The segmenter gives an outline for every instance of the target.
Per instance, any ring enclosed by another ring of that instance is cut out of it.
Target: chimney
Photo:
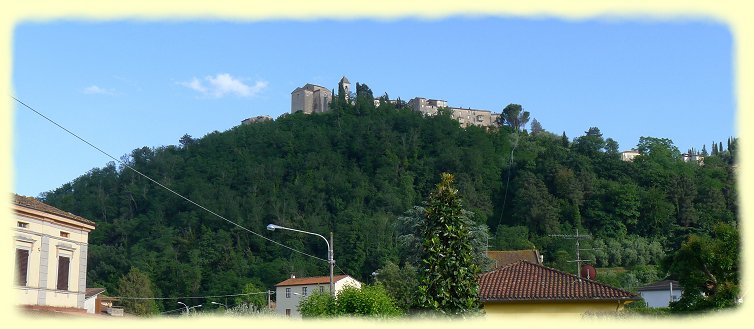
[[[291,273],[291,278],[293,278],[291,279],[296,278],[294,273]]]

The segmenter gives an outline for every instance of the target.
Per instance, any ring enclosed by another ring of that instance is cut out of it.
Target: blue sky
[[[736,135],[732,61],[734,42],[727,26],[710,20],[593,19],[577,21],[552,18],[452,17],[439,20],[404,19],[385,21],[368,20],[264,21],[110,21],[90,22],[67,20],[18,24],[13,37],[13,95],[118,158],[136,148],[176,144],[185,132],[197,138],[211,132],[228,130],[250,116],[265,115],[276,117],[290,110],[290,91],[308,82],[336,89],[338,80],[344,75],[353,83],[366,83],[378,97],[384,93],[407,100],[417,96],[447,100],[450,106],[478,108],[499,112],[509,103],[520,103],[547,131],[578,138],[591,126],[599,127],[604,136],[617,140],[622,151],[634,147],[641,136],[670,138],[681,151],[701,147]],[[33,196],[56,188],[93,168],[104,166],[110,159],[26,109],[16,105],[14,115],[14,193]]]

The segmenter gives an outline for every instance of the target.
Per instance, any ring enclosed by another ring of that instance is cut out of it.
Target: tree
[[[667,261],[671,275],[677,277],[680,284],[684,289],[680,301],[670,303],[671,311],[680,313],[706,311],[734,307],[739,297],[739,233],[735,226],[719,222],[715,227],[711,235],[697,234],[692,234]]]
[[[473,262],[473,248],[469,235],[470,229],[463,218],[463,211],[459,197],[453,183],[453,174],[443,173],[440,181],[428,199],[425,211],[425,226],[423,230],[423,247],[425,251],[419,275],[419,305],[423,308],[444,314],[457,316],[476,313],[480,310],[480,303],[478,297],[479,288],[476,276],[480,271],[479,266]]]
[[[402,310],[406,311],[415,306],[417,299],[418,282],[417,275],[417,268],[408,263],[401,267],[396,264],[388,261],[385,265],[376,272],[376,280],[379,284],[383,285],[388,295],[395,301],[395,305]]]
[[[382,285],[367,285],[360,288],[348,286],[338,292],[337,296],[333,297],[329,294],[316,292],[300,302],[298,309],[303,318],[345,316],[384,317],[394,317],[403,314],[396,306]]]
[[[540,122],[535,118],[532,120],[531,127],[531,134],[534,135],[545,131],[542,126]]]
[[[503,112],[500,118],[503,124],[509,125],[515,132],[519,132],[528,123],[530,114],[528,111],[524,111],[521,105],[517,104],[508,104],[503,110]]]
[[[267,305],[267,296],[266,292],[258,287],[258,285],[253,282],[248,282],[243,288],[242,293],[244,295],[236,297],[235,304],[246,304],[254,307],[258,310],[264,309]]]
[[[148,315],[156,313],[158,309],[154,299],[140,299],[143,298],[151,298],[155,297],[152,288],[152,282],[147,273],[140,271],[137,267],[132,267],[128,273],[119,280],[118,285],[118,292],[120,296],[125,297],[121,301],[124,307],[125,312],[138,315]]]

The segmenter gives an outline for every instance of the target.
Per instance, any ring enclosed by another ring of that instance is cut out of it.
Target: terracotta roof
[[[84,218],[43,203],[35,198],[31,197],[22,196],[15,194],[14,195],[13,203],[20,206],[39,211],[63,217],[81,222],[87,224],[92,225],[96,224],[92,221]]]
[[[670,290],[670,283],[672,283],[672,288],[678,290],[683,290],[678,281],[672,280],[660,280],[662,281],[655,282],[644,286],[637,289],[637,291],[657,291]]]
[[[330,280],[330,276],[320,276],[316,277],[310,277],[294,278],[290,278],[275,285],[276,286],[288,286],[301,285],[324,284],[329,284]],[[332,282],[337,282],[345,278],[351,276],[345,275],[335,275]]]
[[[524,250],[502,251],[487,251],[487,256],[495,262],[494,269],[500,268],[522,260],[537,264],[541,264],[539,260],[539,254],[537,250],[534,249],[530,250]]]
[[[580,279],[575,275],[525,261],[518,262],[496,270],[482,274],[479,279],[480,297],[481,302],[572,302],[595,301],[617,301],[640,300],[641,297],[630,292],[616,288],[584,278]]]
[[[89,298],[97,295],[104,292],[105,290],[105,288],[86,288],[85,294],[85,298]]]

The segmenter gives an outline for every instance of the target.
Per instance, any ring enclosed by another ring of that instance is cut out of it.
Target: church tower
[[[350,90],[350,83],[348,79],[344,76],[343,76],[341,80],[339,82],[339,92],[341,89],[344,93],[346,101],[347,100],[349,100]]]

